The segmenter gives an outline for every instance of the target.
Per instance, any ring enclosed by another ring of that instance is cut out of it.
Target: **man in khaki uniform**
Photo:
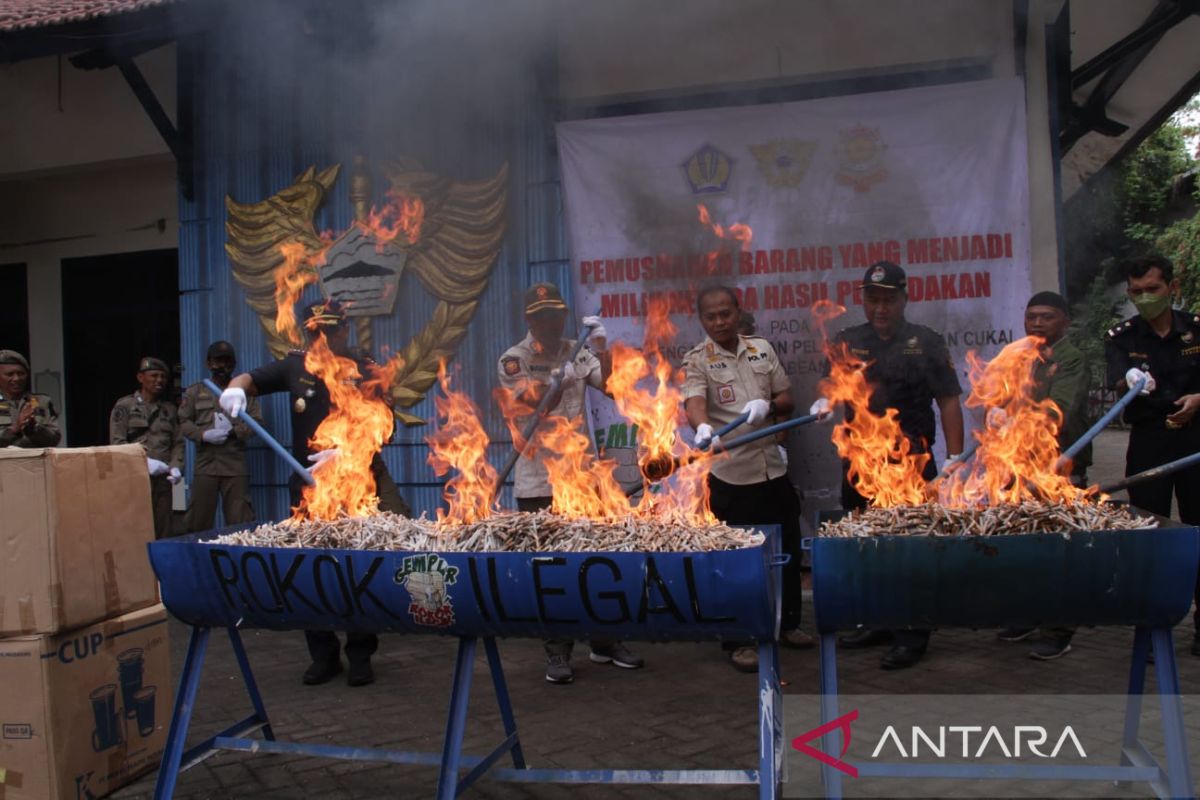
[[[724,286],[705,289],[697,296],[697,312],[707,337],[685,355],[683,393],[688,421],[696,429],[696,446],[718,446],[719,440],[712,431],[747,412],[749,420],[730,434],[734,437],[749,433],[780,416],[789,417],[793,409],[789,381],[771,344],[766,339],[738,334],[740,311],[736,293]],[[712,512],[724,522],[739,525],[779,525],[783,551],[792,555],[783,575],[783,604],[780,642],[800,649],[814,646],[813,638],[799,629],[802,598],[800,563],[800,504],[774,437],[765,437],[714,459],[709,477]],[[744,671],[757,671],[757,650],[750,643],[726,642],[734,668]]]
[[[207,531],[214,526],[218,497],[221,501],[226,526],[254,521],[254,513],[249,495],[249,474],[245,453],[245,444],[254,434],[242,419],[232,420],[220,410],[218,400],[200,381],[186,388],[182,398],[179,414],[182,435],[196,443],[196,456],[187,526],[189,532]],[[213,382],[223,389],[228,386],[236,365],[236,353],[230,342],[218,341],[209,346],[207,353],[207,363]],[[262,420],[259,401],[251,396],[245,412],[261,424]]]
[[[30,370],[28,362],[21,354],[11,350],[0,350],[0,447],[14,446],[31,448],[56,446],[62,440],[56,413],[48,396],[28,392]]]
[[[602,390],[611,370],[611,357],[606,350],[606,333],[598,317],[584,317],[583,326],[595,326],[588,342],[597,352],[584,348],[570,365],[565,363],[577,342],[563,337],[567,315],[567,307],[557,286],[540,282],[527,289],[524,307],[529,334],[501,356],[498,366],[500,384],[530,406],[536,406],[548,388],[553,370],[563,369],[563,376],[558,399],[551,401],[547,413],[572,419],[583,419],[585,385]],[[538,459],[535,446],[530,446],[517,461],[514,470],[514,492],[519,510],[531,512],[551,507],[552,495],[546,468]],[[565,685],[574,679],[569,659],[573,648],[572,640],[552,639],[545,642],[547,657],[546,681]],[[641,668],[645,662],[631,653],[619,642],[595,638],[590,641],[590,659],[597,663],[610,663],[626,669]],[[522,427],[528,419],[519,419],[517,424]]]
[[[140,444],[146,453],[149,470],[156,539],[171,535],[172,486],[181,480],[184,452],[184,447],[177,410],[173,403],[162,399],[169,373],[166,363],[157,358],[146,357],[141,360],[137,376],[140,389],[118,400],[110,415],[110,444]]]

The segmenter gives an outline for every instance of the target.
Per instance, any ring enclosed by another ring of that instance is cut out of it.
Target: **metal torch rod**
[[[1137,381],[1082,437],[1062,453],[1056,465],[1060,470],[1096,437],[1108,424],[1114,420],[1129,403],[1135,398],[1145,385],[1146,379],[1142,378]]]
[[[813,422],[820,417],[816,414],[809,414],[765,427],[753,432],[734,439],[727,443],[723,442],[719,443],[717,452],[729,451],[763,438]]]
[[[513,450],[499,471],[492,493],[493,498],[499,494],[500,489],[549,410],[550,402],[558,392],[563,380],[561,367],[552,374],[549,384],[538,405],[521,432],[519,440],[513,442]],[[585,327],[565,363],[573,363],[578,356],[596,326],[589,325]]]
[[[309,470],[305,469],[295,458],[292,454],[288,451],[267,432],[265,428],[256,421],[247,413],[243,413],[238,417],[277,454],[281,457],[296,474],[309,485],[315,485],[315,479]],[[211,379],[203,379],[203,383],[206,388],[219,399],[223,391]]]
[[[951,469],[959,465],[964,464],[973,457],[980,445],[980,441],[976,439],[968,445],[956,460],[952,462],[948,460],[936,476],[928,483],[931,484],[943,479],[949,474]]]
[[[1127,477],[1121,480],[1100,488],[1101,492],[1108,494],[1151,480],[1167,476],[1200,463],[1200,452],[1193,454]]]
[[[712,438],[715,439],[729,434],[735,429],[748,421],[749,417],[749,411],[741,414],[733,420],[715,431]],[[712,440],[711,439],[703,445],[697,448],[702,451],[709,449]]]

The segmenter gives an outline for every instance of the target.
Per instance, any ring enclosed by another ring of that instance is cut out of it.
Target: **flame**
[[[1056,468],[1060,453],[1057,437],[1062,423],[1062,412],[1051,399],[1035,400],[1034,369],[1045,358],[1039,337],[1027,337],[1008,344],[991,362],[984,362],[972,352],[967,354],[972,391],[966,402],[967,407],[988,409],[984,427],[975,434],[981,445],[971,468],[954,472],[940,487],[939,494],[948,504],[1015,503],[1031,500],[1061,503],[1072,503],[1098,495],[1096,487],[1081,490]]]
[[[439,429],[425,439],[431,448],[427,460],[440,478],[454,468],[458,473],[447,481],[444,494],[449,506],[448,513],[438,509],[437,515],[441,524],[467,524],[486,519],[496,506],[493,497],[498,473],[486,459],[489,438],[481,422],[477,407],[465,394],[453,390],[444,360],[439,364],[438,379],[443,394],[434,397],[439,421]]]
[[[1051,399],[1035,400],[1035,366],[1044,359],[1040,340],[1030,336],[1009,344],[993,360],[984,362],[973,352],[967,353],[972,390],[966,401],[967,407],[987,409],[985,426],[975,434],[980,443],[974,462],[931,485],[922,475],[931,456],[911,453],[911,444],[900,428],[896,409],[886,409],[882,416],[869,411],[872,390],[865,378],[866,363],[852,355],[845,344],[829,344],[825,324],[845,312],[845,308],[823,300],[812,307],[824,338],[831,371],[818,387],[833,406],[844,406],[852,419],[836,426],[832,437],[840,456],[848,462],[848,477],[857,490],[876,508],[918,504],[935,499],[947,506],[1020,503],[1029,500],[1066,503],[1103,498],[1096,487],[1077,489],[1057,467],[1060,453],[1057,438],[1063,415]]]
[[[373,207],[369,212],[366,220],[360,220],[355,223],[365,232],[374,236],[376,240],[376,246],[379,251],[402,235],[409,245],[416,243],[420,237],[425,211],[424,203],[421,199],[391,188],[387,193],[388,202],[380,208]]]
[[[338,455],[313,469],[316,485],[304,487],[301,504],[293,511],[296,519],[335,519],[341,516],[365,516],[379,513],[371,462],[392,434],[394,426],[393,413],[385,398],[396,373],[404,364],[398,355],[382,366],[373,365],[368,376],[362,376],[355,360],[333,353],[322,332],[311,343],[305,355],[305,368],[324,383],[330,395],[330,412],[319,425],[310,443],[311,449],[318,451],[337,448]]]
[[[274,272],[276,313],[275,326],[276,332],[286,337],[292,345],[299,347],[303,345],[303,338],[296,323],[294,308],[305,287],[317,280],[316,266],[324,259],[324,250],[312,255],[306,246],[300,242],[288,241],[280,244],[279,249],[285,260]]]
[[[712,221],[711,216],[705,204],[701,203],[697,205],[699,220],[702,224],[711,229],[714,235],[721,239],[737,242],[741,250],[749,249],[753,233],[751,227],[743,223],[735,223],[727,228]]]

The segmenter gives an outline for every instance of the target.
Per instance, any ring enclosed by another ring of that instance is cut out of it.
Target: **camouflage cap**
[[[170,370],[165,362],[159,358],[151,357],[143,357],[140,362],[138,373],[157,370],[165,373],[170,374]]]
[[[30,368],[29,364],[26,358],[15,350],[9,350],[0,350],[0,364],[9,365],[18,365],[22,367],[28,372]]]

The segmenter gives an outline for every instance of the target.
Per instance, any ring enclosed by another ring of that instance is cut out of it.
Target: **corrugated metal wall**
[[[525,333],[518,302],[531,281],[554,280],[569,292],[559,184],[549,122],[534,79],[519,83],[505,103],[512,115],[505,120],[477,121],[448,133],[438,111],[408,106],[393,130],[370,127],[384,104],[405,108],[404,82],[390,85],[375,75],[347,84],[345,71],[328,68],[320,44],[361,36],[360,21],[327,19],[320,36],[314,38],[311,21],[286,14],[287,4],[231,4],[234,10],[215,30],[180,47],[180,98],[190,98],[194,121],[195,193],[191,201],[180,196],[180,265],[182,352],[187,384],[207,376],[204,353],[211,340],[228,339],[237,347],[240,371],[258,366],[270,358],[257,317],[247,305],[224,252],[225,195],[245,203],[261,200],[287,186],[306,168],[341,162],[344,171],[317,220],[317,229],[345,230],[353,217],[348,192],[350,158],[362,152],[371,163],[404,157],[417,159],[428,169],[461,180],[479,180],[493,175],[509,162],[508,230],[488,287],[459,352],[457,384],[488,410],[498,356]],[[432,512],[441,502],[441,483],[427,465],[424,438],[433,426],[399,429],[385,450],[385,459],[406,498],[418,512]],[[412,276],[404,276],[394,315],[373,320],[375,345],[399,349],[423,326],[437,303]],[[260,519],[286,516],[288,470],[269,449],[257,442],[250,449],[253,501]],[[286,395],[263,398],[267,427],[286,445],[291,435]],[[509,436],[497,414],[489,410],[486,422],[494,443],[490,456],[498,465],[508,453]],[[282,52],[266,43],[290,38],[305,45]],[[410,411],[432,420],[434,407],[428,399]],[[376,195],[382,198],[383,180],[375,180]]]

